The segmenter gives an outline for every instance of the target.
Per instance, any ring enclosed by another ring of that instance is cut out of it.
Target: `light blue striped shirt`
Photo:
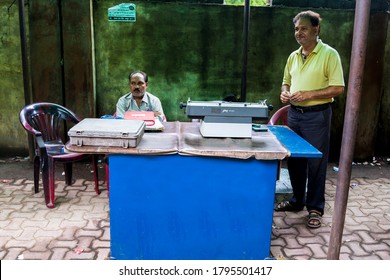
[[[155,96],[150,93],[146,92],[145,93],[142,99],[140,106],[138,106],[131,92],[130,92],[120,98],[119,99],[116,106],[116,117],[124,117],[126,111],[151,111],[159,113],[159,117],[161,121],[166,121],[161,102],[158,97]]]

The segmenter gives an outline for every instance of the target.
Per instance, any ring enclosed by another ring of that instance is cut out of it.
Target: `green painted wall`
[[[19,121],[19,113],[24,105],[23,80],[19,28],[19,23],[18,6],[15,4],[11,5],[12,1],[1,1],[0,4],[0,154],[5,154],[9,152],[17,155],[22,150],[24,151],[28,147],[26,134],[22,128]]]
[[[379,112],[380,114],[378,124],[378,129],[379,133],[377,135],[376,140],[376,147],[381,147],[386,154],[390,154],[390,77],[389,79],[390,73],[390,63],[384,63],[384,69],[382,78],[383,80],[382,93],[381,108]],[[388,42],[383,58],[385,62],[390,61],[390,49]],[[387,38],[390,38],[390,26],[388,21]]]
[[[188,98],[195,100],[209,100],[220,99],[231,92],[240,94],[242,66],[241,58],[242,52],[242,33],[243,9],[239,7],[225,6],[214,6],[164,3],[151,5],[134,1],[137,5],[137,21],[133,23],[107,22],[107,8],[114,5],[115,1],[103,1],[94,6],[97,91],[98,114],[105,114],[113,111],[118,98],[128,91],[127,74],[134,69],[142,69],[150,75],[149,90],[160,97],[169,120],[186,119],[178,104]],[[284,9],[252,7],[249,40],[247,91],[247,102],[265,99],[279,107],[279,92],[284,64],[289,53],[298,47],[293,36],[292,16],[300,10],[290,8]],[[332,30],[340,15],[334,12],[325,10],[320,12],[326,20],[322,25],[323,40],[338,49],[346,62],[350,54],[351,30],[353,19],[353,11],[343,11],[343,22],[339,28],[344,34],[341,38]],[[345,72],[348,72],[348,62],[344,64]]]
[[[107,9],[116,3],[112,1],[103,1],[94,6],[97,91],[97,113],[102,115],[114,112],[117,99],[128,91],[127,75],[134,69],[142,69],[150,75],[149,90],[161,98],[168,120],[188,120],[183,111],[179,107],[179,103],[188,99],[197,100],[218,100],[230,93],[241,94],[243,7],[212,5],[195,5],[179,3],[155,3],[151,5],[137,1],[137,21],[133,23],[107,22]],[[247,101],[254,102],[265,99],[277,109],[281,106],[279,96],[283,70],[288,55],[299,46],[294,40],[292,18],[301,9],[295,8],[251,7],[247,79]],[[338,49],[343,61],[344,71],[348,79],[350,53],[354,15],[353,11],[335,11],[319,10],[324,20],[322,24],[322,40]],[[335,103],[333,132],[334,143],[339,143],[341,138],[342,123],[345,104],[345,95]],[[335,154],[340,149],[336,145]],[[336,27],[339,32],[333,32]]]
[[[189,98],[196,100],[207,100],[220,99],[225,95],[231,92],[239,92],[241,76],[241,52],[242,12],[236,7],[163,3],[151,5],[137,2],[137,23],[107,22],[107,8],[114,5],[115,1],[103,1],[94,6],[96,62],[97,95],[98,113],[103,114],[113,113],[117,99],[128,91],[128,83],[127,76],[133,69],[142,69],[149,74],[149,91],[160,97],[169,120],[186,120],[183,111],[179,109],[179,101],[185,101]],[[259,94],[255,98],[260,98],[266,94]]]
[[[86,118],[114,113],[117,99],[128,91],[128,73],[135,69],[142,69],[150,75],[149,91],[160,97],[169,120],[187,121],[186,115],[179,107],[179,102],[188,100],[217,100],[231,93],[240,94],[242,66],[241,57],[242,53],[243,7],[217,4],[205,4],[159,1],[133,1],[137,6],[137,21],[133,23],[109,22],[107,18],[107,9],[119,3],[115,1],[91,0],[94,32],[94,48],[96,76],[96,87],[91,89],[91,62],[89,58],[89,28],[79,28],[89,23],[90,9],[86,3],[78,4],[76,0],[63,0],[63,9],[65,69],[65,85],[58,81],[58,54],[60,45],[57,38],[59,34],[56,14],[58,10],[53,1],[44,2],[53,6],[51,12],[46,14],[44,23],[40,15],[42,7],[38,6],[39,1],[30,0],[30,36],[34,35],[35,40],[31,42],[32,82],[34,100],[63,98],[76,113]],[[288,55],[298,47],[293,35],[292,17],[303,8],[274,6],[270,7],[251,7],[247,80],[247,102],[265,99],[277,109],[283,105],[278,102],[283,69]],[[389,46],[387,42],[388,14],[380,11],[371,14],[368,48],[370,54],[366,63],[365,94],[360,122],[362,135],[357,139],[358,157],[390,152],[386,145],[376,149],[374,144],[389,138],[389,100],[386,96],[389,69],[380,56],[388,55]],[[19,123],[17,116],[24,103],[19,40],[17,6],[0,2],[1,39],[0,72],[6,79],[0,80],[1,117],[11,115],[9,124],[1,125],[0,154],[15,148],[27,150],[27,138]],[[323,18],[321,36],[324,41],[337,49],[341,56],[347,84],[348,79],[354,16],[354,10],[336,10],[316,8]],[[333,157],[337,159],[341,139],[346,95],[338,97],[333,107],[332,146]],[[75,5],[77,9],[74,16],[66,8]],[[58,87],[64,87],[60,97],[57,91]],[[84,16],[80,22],[75,22],[78,16]],[[41,30],[45,23],[49,30]],[[77,34],[79,29],[87,35]],[[382,132],[388,133],[383,138]]]

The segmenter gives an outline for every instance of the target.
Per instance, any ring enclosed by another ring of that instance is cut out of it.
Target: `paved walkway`
[[[16,163],[12,170],[20,175],[7,176],[0,172],[0,222],[0,258],[5,260],[28,259],[56,260],[65,259],[103,260],[109,258],[110,245],[108,196],[105,187],[105,182],[101,181],[102,194],[96,195],[91,174],[80,177],[89,179],[80,179],[75,171],[73,186],[65,186],[63,179],[57,180],[56,197],[56,209],[47,209],[44,203],[43,191],[37,194],[33,193],[32,169],[24,164],[19,169]],[[351,182],[348,207],[341,250],[340,259],[351,259],[390,260],[390,173],[390,167],[386,167],[387,172],[378,172],[379,176],[372,178],[355,174]],[[327,183],[326,198],[327,202],[322,227],[314,230],[306,228],[306,211],[294,213],[275,212],[271,246],[271,254],[278,259],[326,259],[331,227],[334,199],[336,188],[336,178],[330,167]],[[83,163],[75,167],[76,171],[87,168],[89,173],[90,166]],[[276,194],[276,200],[280,201],[290,194]],[[104,173],[102,166],[99,175]],[[5,166],[0,165],[0,169],[4,170]]]
[[[351,182],[346,216],[340,254],[340,259],[345,260],[358,260],[362,259],[379,260],[390,260],[390,178],[369,179],[361,178],[355,178]],[[327,255],[333,214],[337,180],[335,178],[327,179],[326,190],[326,206],[324,215],[322,219],[323,223],[321,228],[317,229],[310,229],[306,227],[306,220],[307,210],[296,213],[288,212],[274,212],[274,222],[271,246],[271,252],[276,258],[301,260],[314,259],[326,259]],[[280,201],[284,195],[277,195],[276,199]]]

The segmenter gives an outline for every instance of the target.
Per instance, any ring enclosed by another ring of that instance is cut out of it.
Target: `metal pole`
[[[242,60],[242,71],[241,88],[241,92],[240,101],[244,102],[245,100],[246,102],[246,95],[247,75],[247,71],[248,49],[248,37],[249,29],[250,7],[250,0],[245,0],[244,9],[244,16],[243,35],[243,39]]]
[[[366,54],[367,39],[371,0],[356,0],[353,38],[348,87],[347,99],[345,116],[340,158],[339,171],[337,179],[337,185],[331,231],[327,259],[332,260],[339,259],[342,236],[344,226],[350,181],[353,156],[354,151],[360,104],[362,84]]]
[[[26,26],[25,19],[24,4],[24,0],[19,0],[18,4],[19,12],[19,19],[20,39],[21,45],[22,67],[23,77],[24,95],[25,103],[26,105],[31,104],[30,82],[29,77],[29,68],[28,61],[27,44],[26,33],[25,24]],[[34,140],[32,135],[28,134],[29,157],[32,159],[35,153]]]

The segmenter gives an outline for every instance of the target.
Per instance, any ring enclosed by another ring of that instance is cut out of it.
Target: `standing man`
[[[126,111],[153,111],[155,116],[155,117],[159,117],[160,121],[166,121],[161,102],[159,98],[146,91],[148,84],[148,76],[145,72],[137,70],[129,74],[130,92],[120,98],[119,99],[116,106],[116,113],[117,117],[123,118]]]
[[[286,63],[280,97],[282,103],[290,102],[291,106],[288,113],[288,126],[316,148],[324,154],[320,159],[289,158],[287,164],[294,195],[290,200],[281,202],[276,206],[275,211],[301,211],[305,205],[309,213],[306,225],[311,228],[317,228],[321,226],[321,217],[324,213],[325,199],[325,187],[326,175],[329,153],[330,130],[332,111],[331,105],[333,98],[344,93],[344,81],[341,61],[337,51],[319,39],[321,15],[312,11],[305,11],[296,15],[293,20],[295,28],[295,38],[301,47],[290,54]]]

